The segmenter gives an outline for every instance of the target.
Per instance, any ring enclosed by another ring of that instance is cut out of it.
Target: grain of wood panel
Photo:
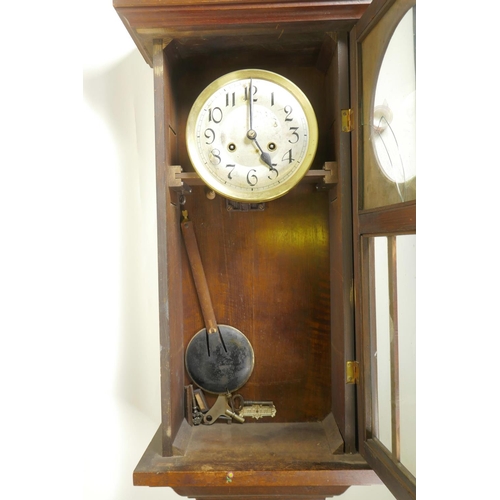
[[[371,235],[375,236],[380,235],[412,234],[416,232],[416,201],[412,201],[366,211],[360,212],[359,217],[359,233],[365,235]]]
[[[218,323],[231,325],[243,332],[253,345],[255,356],[254,371],[248,382],[240,391],[247,400],[273,400],[277,409],[276,422],[321,420],[329,413],[331,401],[330,362],[330,304],[328,218],[328,198],[326,193],[318,192],[308,184],[296,188],[287,196],[269,203],[263,212],[242,212],[228,211],[223,197],[207,200],[202,187],[195,187],[185,204],[194,225]],[[185,317],[184,344],[204,325],[194,291],[194,286],[183,254],[184,308],[191,313]]]

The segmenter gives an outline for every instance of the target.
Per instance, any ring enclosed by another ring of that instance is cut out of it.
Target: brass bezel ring
[[[315,112],[308,98],[300,88],[288,79],[274,72],[258,69],[245,69],[229,73],[216,79],[204,89],[195,101],[190,111],[186,126],[186,142],[188,154],[193,167],[205,184],[219,194],[226,198],[241,202],[265,202],[273,200],[286,194],[303,178],[313,163],[318,145],[318,127]],[[206,102],[215,92],[227,85],[236,81],[245,80],[251,78],[266,80],[280,86],[292,94],[299,103],[305,115],[308,127],[308,143],[305,155],[297,171],[288,179],[281,184],[272,187],[265,191],[249,191],[245,193],[236,192],[228,185],[218,181],[205,166],[199,155],[196,143],[196,125],[198,117]]]

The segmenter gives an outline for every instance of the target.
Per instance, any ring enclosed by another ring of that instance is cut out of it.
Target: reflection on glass
[[[378,237],[372,238],[374,289],[372,298],[375,308],[375,326],[372,338],[374,398],[374,434],[388,450],[396,461],[400,462],[416,477],[416,351],[415,347],[416,331],[415,325],[416,317],[416,282],[415,235],[400,235],[402,236]]]
[[[400,409],[401,463],[416,477],[416,239],[415,235],[397,236],[397,291],[398,313],[399,349],[399,387]]]
[[[416,104],[415,13],[415,8],[410,6],[409,0],[395,0],[394,4],[362,42],[362,125],[362,204],[361,208],[366,209],[377,208],[416,199]],[[388,41],[387,33],[392,33]]]
[[[384,57],[377,82],[374,104],[373,117],[372,142],[380,168],[390,181],[394,182],[401,202],[406,200],[406,183],[415,177],[416,173],[415,156],[415,68],[413,26],[413,9],[411,9],[400,22],[393,35]]]
[[[377,373],[375,378],[377,386],[377,406],[376,413],[378,417],[378,428],[375,436],[390,450],[392,446],[391,431],[391,382],[390,359],[390,338],[388,333],[390,329],[389,300],[387,237],[375,237],[374,242],[375,284],[376,324],[376,347],[373,352],[374,360],[373,366],[376,366]]]

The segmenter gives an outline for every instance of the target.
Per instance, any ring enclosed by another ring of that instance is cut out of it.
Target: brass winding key
[[[229,417],[241,423],[242,423],[246,420],[242,416],[235,413],[230,405],[231,395],[230,393],[225,393],[219,395],[216,401],[210,410],[204,415],[203,419],[203,423],[210,425],[214,423],[219,417],[224,416]]]

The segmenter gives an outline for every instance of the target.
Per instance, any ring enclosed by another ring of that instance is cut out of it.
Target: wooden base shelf
[[[210,499],[215,497],[224,499],[253,497],[263,500],[267,498],[302,498],[312,500],[341,494],[351,485],[380,484],[379,479],[359,454],[344,454],[339,447],[338,437],[328,418],[323,422],[287,423],[256,423],[234,424],[217,423],[211,426],[189,427],[185,421],[175,442],[178,455],[171,457],[161,457],[161,427],[157,432],[136,468],[134,472],[134,485],[159,487],[169,486],[179,494],[185,496]]]

